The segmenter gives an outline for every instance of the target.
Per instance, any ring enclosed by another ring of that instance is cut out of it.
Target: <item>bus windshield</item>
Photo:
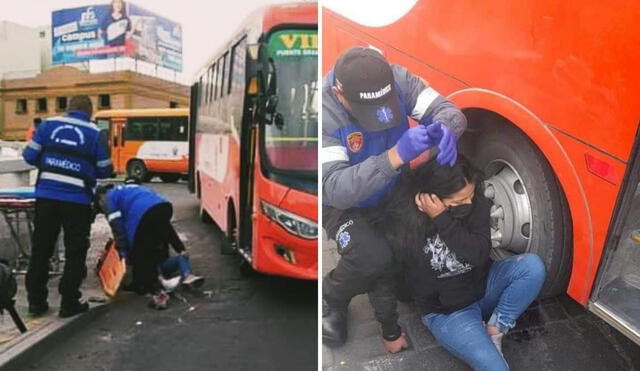
[[[318,92],[317,79],[318,67],[317,30],[286,30],[273,33],[269,40],[268,54],[273,59],[276,71],[276,86],[278,101],[276,112],[283,118],[276,124],[264,125],[265,131],[263,138],[267,160],[270,167],[279,171],[316,177],[318,158]]]

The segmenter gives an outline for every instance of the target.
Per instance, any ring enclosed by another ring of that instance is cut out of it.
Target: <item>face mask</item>
[[[453,206],[448,209],[449,214],[454,218],[458,219],[462,219],[468,216],[471,212],[473,208],[473,204],[471,203],[469,204],[464,204],[456,206]]]

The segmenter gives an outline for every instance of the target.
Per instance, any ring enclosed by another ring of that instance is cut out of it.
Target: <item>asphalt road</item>
[[[153,187],[174,203],[175,226],[190,251],[194,271],[206,277],[206,282],[199,292],[185,292],[182,296],[184,301],[173,298],[167,311],[157,311],[147,307],[147,298],[133,294],[120,294],[105,312],[79,330],[56,342],[55,346],[31,360],[24,370],[116,370],[120,371],[139,370],[181,370],[317,370],[317,281],[301,281],[262,275],[242,276],[238,268],[239,256],[224,256],[219,253],[220,236],[215,227],[199,222],[197,199],[187,192],[186,183],[166,185],[154,182]]]
[[[627,371],[640,370],[640,347],[566,295],[534,302],[518,320],[516,327],[505,336],[503,343],[503,351],[511,370],[522,371]],[[346,344],[336,348],[322,347],[322,360],[323,370],[330,371],[410,371],[465,371],[471,369],[443,348],[421,322],[419,314],[411,304],[399,303],[399,322],[404,330],[410,345],[409,349],[393,355],[386,352],[381,339],[379,326],[365,294],[352,299],[349,309],[348,338]],[[325,274],[335,266],[338,260],[335,243],[323,235],[322,245],[323,259],[323,270]]]

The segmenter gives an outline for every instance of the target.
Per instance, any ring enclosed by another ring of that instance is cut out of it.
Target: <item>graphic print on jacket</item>
[[[441,240],[437,233],[435,236],[427,238],[423,251],[430,263],[432,269],[437,272],[437,278],[446,278],[455,276],[466,273],[473,269],[473,266],[463,261],[464,262],[459,261],[455,253],[450,250],[443,240]]]

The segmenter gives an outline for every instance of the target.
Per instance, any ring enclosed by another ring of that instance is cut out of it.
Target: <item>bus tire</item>
[[[572,226],[567,203],[563,192],[547,160],[536,146],[516,127],[506,124],[489,125],[484,125],[484,130],[478,132],[473,144],[474,151],[465,155],[485,174],[485,194],[492,203],[492,258],[500,260],[519,253],[535,253],[543,259],[546,267],[546,280],[540,293],[540,297],[549,297],[561,294],[566,291],[570,275],[572,259]],[[495,226],[499,231],[501,225],[502,229],[500,233],[495,233]]]
[[[238,232],[234,209],[230,207],[228,211],[227,230],[221,244],[221,254],[226,255],[231,255],[235,253],[238,246]]]
[[[203,222],[205,224],[213,224],[213,220],[206,210],[205,211],[204,207],[202,203],[200,203],[199,212],[199,217],[202,223]]]
[[[143,161],[137,160],[133,160],[128,163],[126,171],[128,177],[135,178],[142,182],[148,182],[151,178],[151,177]]]
[[[178,181],[180,179],[181,175],[179,174],[161,174],[160,177],[161,180],[166,183],[174,183]]]
[[[239,270],[241,275],[246,278],[250,277],[256,274],[256,272],[248,261],[242,257],[240,257]]]

